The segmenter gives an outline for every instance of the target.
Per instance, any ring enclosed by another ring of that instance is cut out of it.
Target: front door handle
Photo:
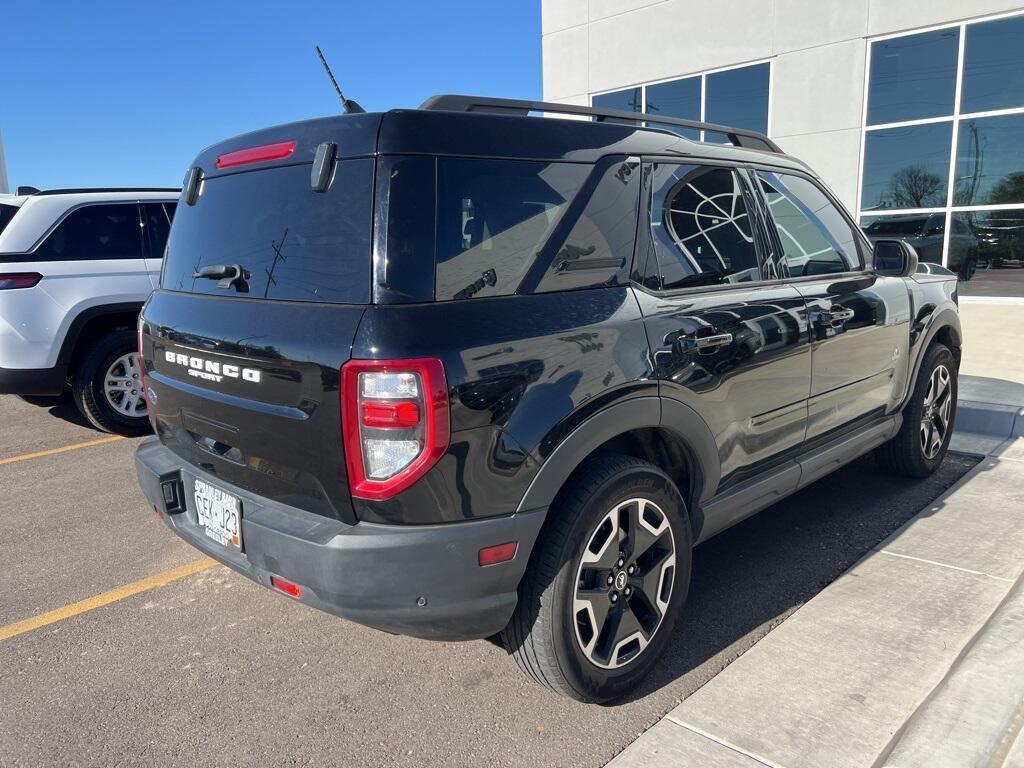
[[[732,333],[721,333],[707,336],[688,336],[683,338],[683,345],[685,350],[692,350],[705,351],[725,346],[732,343],[734,338]]]

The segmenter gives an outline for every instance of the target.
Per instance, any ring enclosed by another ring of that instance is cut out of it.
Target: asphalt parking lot
[[[376,632],[300,606],[208,561],[174,537],[150,511],[136,485],[131,457],[138,441],[109,438],[83,425],[69,403],[43,408],[8,396],[0,397],[0,695],[0,765],[417,765],[602,766],[680,700],[688,696],[961,476],[975,460],[952,455],[931,479],[919,483],[893,478],[865,458],[699,547],[684,621],[663,663],[633,699],[608,707],[582,706],[547,693],[520,676],[503,650],[487,642],[436,644]],[[49,612],[52,623],[10,636],[12,625]],[[73,604],[99,595],[104,605],[84,612]],[[179,575],[164,586],[143,587]]]

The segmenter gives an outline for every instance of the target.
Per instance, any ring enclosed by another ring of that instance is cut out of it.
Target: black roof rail
[[[128,192],[166,192],[180,194],[181,188],[137,187],[96,187],[94,188],[75,188],[49,189],[35,192],[32,196],[40,196],[64,194],[89,193]]]
[[[613,122],[634,125],[639,121],[715,132],[725,134],[734,146],[783,154],[783,150],[764,134],[754,131],[698,121],[611,109],[548,102],[448,94],[432,96],[421,105],[419,109],[465,112],[481,112],[524,116],[532,112],[544,112],[592,117],[598,122]]]

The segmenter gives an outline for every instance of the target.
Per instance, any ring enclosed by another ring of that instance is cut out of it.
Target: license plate
[[[206,535],[223,545],[241,549],[241,503],[238,498],[200,479],[195,479],[194,496],[197,514],[197,520]]]

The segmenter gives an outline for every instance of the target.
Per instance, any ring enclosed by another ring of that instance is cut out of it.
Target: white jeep
[[[33,398],[61,396],[68,386],[79,410],[98,429],[129,435],[149,430],[137,358],[136,324],[139,310],[159,279],[161,261],[178,195],[178,189],[85,189],[40,191],[21,187],[17,195],[0,195],[0,392]]]

